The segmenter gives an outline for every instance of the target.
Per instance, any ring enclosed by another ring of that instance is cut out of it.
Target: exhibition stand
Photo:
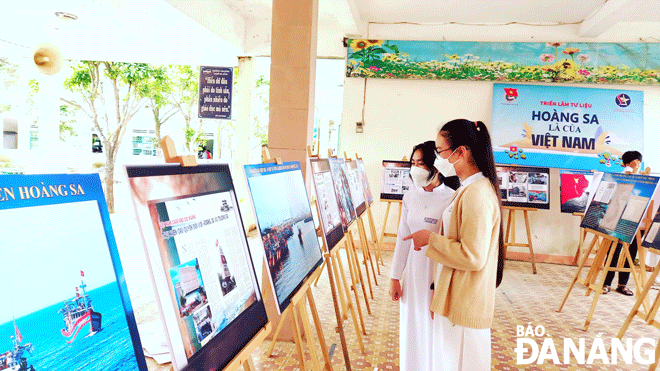
[[[508,206],[502,206],[502,210],[508,210],[508,219],[504,242],[505,248],[509,246],[524,247],[528,247],[530,254],[531,261],[534,275],[537,273],[535,262],[535,257],[532,242],[528,212],[538,210],[535,208],[531,208]],[[515,243],[515,231],[516,211],[522,211],[524,218],[527,237],[527,243]]]

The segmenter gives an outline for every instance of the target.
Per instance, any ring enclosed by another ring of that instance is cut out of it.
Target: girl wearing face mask
[[[412,150],[410,175],[415,186],[404,195],[400,224],[398,230],[398,237],[393,256],[390,287],[390,293],[392,300],[400,302],[400,370],[431,370],[431,336],[432,324],[428,309],[431,302],[432,294],[430,287],[433,277],[433,265],[431,260],[425,256],[423,252],[413,250],[411,242],[401,240],[413,231],[423,229],[437,232],[440,225],[440,220],[443,210],[448,206],[454,191],[449,185],[458,186],[458,178],[444,179],[433,166],[435,158],[435,143],[431,140],[415,146]]]
[[[503,245],[499,190],[490,137],[486,127],[483,123],[460,119],[448,122],[441,129],[436,140],[437,159],[434,166],[444,175],[458,174],[461,184],[449,206],[442,215],[442,233],[435,233],[422,228],[403,239],[413,241],[415,251],[428,244],[426,253],[437,265],[431,309],[435,314],[433,322],[433,362],[429,370],[440,371],[448,370],[486,371],[491,369],[491,341],[490,328],[493,322],[495,289],[501,283],[505,250]]]

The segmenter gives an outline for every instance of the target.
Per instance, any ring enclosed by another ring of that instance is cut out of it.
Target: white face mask
[[[449,160],[443,158],[439,156],[441,155],[436,154],[436,158],[434,162],[434,165],[443,176],[446,177],[456,176],[457,175],[455,170],[454,165],[458,160],[453,163],[449,162]],[[453,155],[456,150],[452,151],[452,155]]]
[[[417,166],[412,166],[410,170],[410,174],[413,182],[417,187],[424,187],[429,185],[431,181],[428,178],[431,173],[427,170]]]

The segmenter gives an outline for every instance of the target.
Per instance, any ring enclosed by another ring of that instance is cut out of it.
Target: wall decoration
[[[222,369],[267,322],[267,318],[252,259],[249,250],[229,168],[226,164],[201,165],[190,167],[182,167],[176,164],[145,166],[126,166],[132,197],[160,304],[161,314],[166,323],[167,337],[175,370],[188,369]]]
[[[616,172],[622,171],[621,156],[625,151],[636,150],[643,152],[641,139],[644,135],[643,104],[643,92],[639,91],[530,85],[494,84],[492,118],[490,131],[496,163]]]
[[[71,174],[67,175],[0,175],[0,260],[2,267],[0,274],[2,301],[0,308],[0,370],[44,370],[61,371],[98,369],[100,365],[109,370],[147,370],[141,344],[116,245],[100,179],[98,174]]]
[[[380,198],[383,200],[393,199],[398,200],[402,200],[405,193],[410,190],[413,186],[412,180],[409,175],[411,166],[410,161],[383,160],[383,180]]]
[[[323,262],[323,258],[317,234],[300,164],[299,162],[287,162],[280,164],[260,164],[244,166],[264,249],[269,272],[269,277],[280,315],[284,311],[306,278]]]
[[[328,159],[311,158],[310,161],[313,177],[316,195],[316,200],[322,227],[328,250],[331,250],[341,239],[345,233],[342,223],[342,210],[336,194],[332,176]]]
[[[613,173],[604,173],[591,202],[588,207],[581,224],[581,228],[588,228],[618,238],[623,242],[630,243],[635,235],[641,220],[645,214],[650,200],[654,199],[654,210],[658,208],[658,177],[633,174]]]
[[[525,42],[472,42],[347,39],[347,77],[399,78],[416,79],[527,82],[556,82],[655,85],[660,84],[660,43],[639,43]]]
[[[602,172],[595,172],[584,170],[563,170],[559,170],[560,182],[561,213],[584,213],[592,199],[603,174]]]
[[[529,207],[541,209],[549,209],[550,202],[549,198],[550,194],[549,189],[549,168],[527,167],[507,167],[498,165],[496,168],[500,190],[500,195],[503,206],[525,207]]]
[[[231,112],[233,85],[233,67],[212,67],[200,66],[199,97],[199,110],[198,114],[199,118],[220,119],[231,120]]]
[[[344,158],[328,158],[336,194],[340,203],[342,222],[343,227],[345,231],[348,230],[349,225],[358,217],[352,200],[350,186],[345,171]]]

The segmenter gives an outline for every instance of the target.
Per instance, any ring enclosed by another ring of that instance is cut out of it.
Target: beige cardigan
[[[440,275],[436,280],[434,294],[431,306],[432,311],[448,318],[452,323],[471,328],[491,328],[494,312],[494,300],[498,259],[501,214],[499,201],[488,178],[483,178],[456,192],[454,208],[453,208],[447,237],[435,233],[431,234],[426,255],[443,266]]]

